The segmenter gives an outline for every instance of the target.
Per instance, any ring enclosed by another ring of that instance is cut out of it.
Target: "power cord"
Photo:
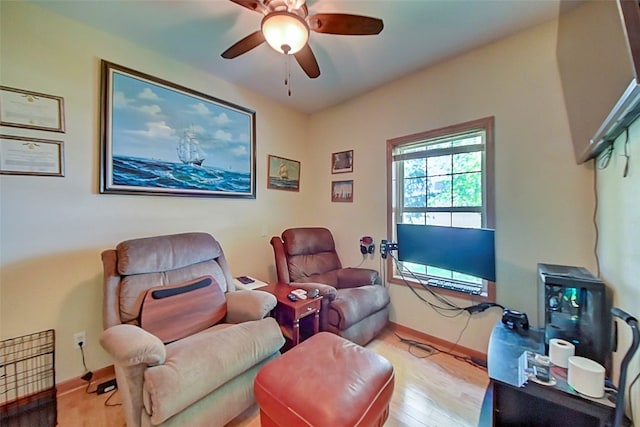
[[[424,359],[440,354],[446,354],[460,361],[463,361],[475,367],[482,369],[486,369],[484,362],[473,357],[463,356],[453,352],[453,350],[458,344],[464,331],[466,330],[469,322],[470,316],[468,316],[466,324],[459,334],[457,340],[449,350],[443,350],[434,345],[411,339],[405,338],[394,332],[396,336],[401,342],[409,345],[407,350],[413,357]],[[411,350],[414,348],[418,348],[428,354],[423,355],[416,354]]]
[[[594,197],[595,203],[593,215],[592,220],[594,227],[595,234],[594,249],[594,253],[596,264],[596,271],[597,277],[600,277],[600,261],[598,252],[599,240],[599,228],[597,220],[597,216],[599,207],[599,200],[597,186],[597,179],[598,175],[597,170],[594,173]]]
[[[393,260],[404,283],[418,298],[427,304],[438,313],[446,317],[455,317],[461,314],[464,309],[453,303],[443,296],[436,293],[418,277],[416,276],[414,272],[407,268],[402,264],[399,261],[391,252],[389,255]],[[406,279],[403,271],[407,271],[418,284],[424,289],[434,298],[438,300],[442,305],[435,304],[421,296]],[[444,314],[441,310],[445,312],[450,311],[458,312],[453,315]]]
[[[439,353],[446,354],[471,365],[486,370],[486,362],[474,357],[462,356],[452,352],[458,345],[469,324],[471,318],[473,314],[483,312],[492,307],[498,307],[504,311],[504,306],[491,302],[484,302],[465,307],[461,307],[455,304],[445,297],[434,292],[429,285],[424,283],[414,272],[402,265],[396,257],[389,251],[387,256],[390,256],[397,268],[404,283],[414,294],[417,297],[428,305],[435,311],[443,317],[452,318],[457,317],[466,312],[468,315],[464,326],[459,333],[457,338],[449,350],[443,350],[432,345],[405,338],[394,332],[400,341],[409,345],[407,351],[415,357],[422,358],[427,358]],[[408,271],[415,281],[433,297],[438,300],[440,304],[436,304],[421,296],[407,280],[403,271]],[[428,354],[419,356],[411,350],[417,347]]]
[[[593,221],[595,232],[594,254],[596,263],[597,277],[600,277],[600,261],[598,253],[599,237],[599,228],[597,222],[597,216],[599,205],[597,181],[597,170],[594,170],[594,183],[595,205],[593,216]],[[614,140],[596,160],[596,169],[604,169],[607,168],[615,150],[615,141]],[[630,158],[628,149],[629,141],[629,126],[625,126],[625,139],[623,147],[623,152],[622,156],[625,157],[625,165],[623,171],[623,178],[627,178],[629,170]]]
[[[81,351],[82,361],[85,373],[81,378],[82,380],[87,381],[87,385],[85,389],[85,394],[97,394],[99,386],[95,389],[91,391],[89,391],[92,384],[93,374],[87,367],[86,362],[84,351],[84,341],[79,341],[78,345]],[[117,393],[118,389],[116,388],[105,401],[104,404],[106,406],[121,406],[121,403],[111,404],[109,402],[113,396]]]
[[[120,406],[123,404],[121,403],[110,404],[109,402],[114,395],[118,392],[118,391],[117,387],[116,389],[112,391],[108,398],[105,400],[104,405],[110,407]]]
[[[611,158],[612,158],[614,150],[614,145],[612,142],[598,157],[596,161],[596,167],[599,169],[605,169],[609,166]]]
[[[397,268],[406,286],[410,288],[415,295],[421,300],[426,303],[439,314],[445,317],[451,318],[459,316],[463,311],[467,311],[470,315],[482,312],[492,307],[498,307],[504,310],[504,307],[499,304],[491,302],[484,302],[466,307],[460,307],[441,295],[434,292],[429,285],[424,283],[414,272],[402,265],[396,257],[391,253],[389,253]],[[412,278],[416,281],[435,298],[446,307],[432,303],[423,297],[409,284],[404,275],[404,271],[408,271]],[[453,315],[441,312],[454,311],[457,312]]]
[[[494,307],[498,307],[504,311],[504,307],[499,304],[491,302],[485,302],[478,304],[463,308],[471,314],[483,312],[488,309]]]
[[[92,383],[93,373],[87,368],[85,356],[84,351],[84,341],[79,341],[78,345],[81,351],[82,361],[83,366],[85,372],[81,378],[82,380],[87,381],[87,385],[85,389],[85,393],[89,394],[94,393],[96,393],[96,391],[91,391],[90,393],[89,389]]]
[[[628,152],[629,136],[629,128],[628,125],[625,129],[626,137],[625,135],[624,150],[623,155],[625,158],[625,164],[623,172],[623,176],[625,179],[628,175],[629,167],[630,156]]]

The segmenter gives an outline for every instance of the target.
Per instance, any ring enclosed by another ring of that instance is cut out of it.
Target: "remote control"
[[[249,284],[254,282],[256,281],[247,276],[240,276],[236,278],[240,283],[245,284]]]
[[[294,302],[296,302],[298,299],[295,294],[289,293],[287,296],[288,299]]]
[[[302,300],[307,299],[307,293],[305,290],[301,289],[296,289],[290,292],[295,295],[298,299]]]

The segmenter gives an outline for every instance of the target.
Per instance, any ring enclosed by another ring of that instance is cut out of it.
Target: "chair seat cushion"
[[[388,290],[384,287],[380,285],[368,285],[355,288],[338,289],[336,297],[329,307],[328,322],[334,327],[340,330],[346,329],[365,318],[387,306],[390,301]]]
[[[193,404],[221,386],[279,351],[284,342],[279,326],[273,318],[267,318],[257,321],[247,322],[237,325],[220,324],[206,330],[167,345],[166,350],[166,359],[164,364],[147,368],[144,373],[144,388],[143,395],[145,407],[153,425],[159,424]]]

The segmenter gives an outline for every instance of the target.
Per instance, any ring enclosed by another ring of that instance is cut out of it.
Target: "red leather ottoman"
[[[394,368],[388,360],[374,352],[328,332],[320,332],[264,366],[257,374],[254,384],[255,396],[260,407],[261,427],[281,426],[292,427],[300,426],[339,427],[382,426],[389,415],[389,404],[394,386]]]

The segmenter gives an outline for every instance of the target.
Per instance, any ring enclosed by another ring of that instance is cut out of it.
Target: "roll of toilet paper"
[[[571,343],[567,341],[560,339],[551,339],[549,343],[549,356],[551,363],[557,366],[564,368],[568,368],[568,361],[569,357],[574,356],[575,352],[575,346]]]
[[[580,393],[593,398],[600,398],[604,396],[604,391],[605,369],[602,365],[592,360],[578,356],[570,356],[568,362],[568,370],[567,381],[570,386]]]

